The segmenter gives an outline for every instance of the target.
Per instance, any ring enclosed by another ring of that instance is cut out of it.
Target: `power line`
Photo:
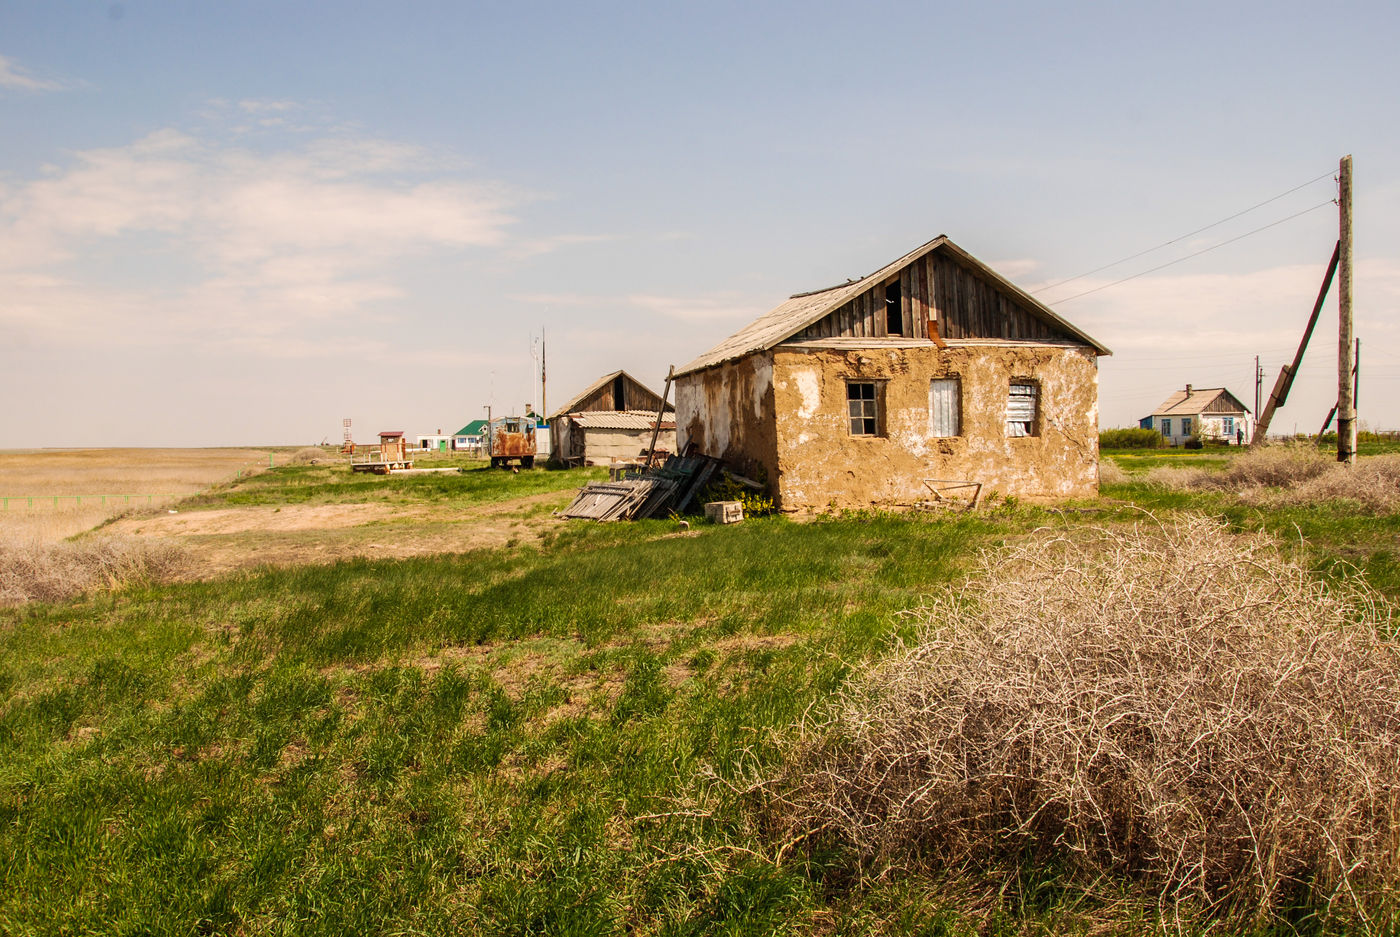
[[[1333,200],[1329,199],[1309,208],[1214,245],[1121,279],[1054,301],[1058,305],[1109,288],[1166,268],[1217,249],[1297,218],[1326,206],[1334,204]]]
[[[1075,276],[1067,278],[1029,292],[1034,295],[1094,274],[1161,249],[1240,217],[1317,182],[1334,175],[1334,171],[1330,171],[1317,177],[1227,217],[1158,245],[1112,262]]]

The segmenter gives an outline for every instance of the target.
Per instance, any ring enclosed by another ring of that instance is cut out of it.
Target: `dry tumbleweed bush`
[[[285,465],[302,465],[315,464],[327,458],[327,452],[319,447],[304,447],[291,454],[287,459]]]
[[[1355,465],[1344,465],[1312,446],[1276,446],[1248,452],[1234,458],[1225,470],[1217,472],[1196,468],[1158,467],[1145,474],[1145,481],[1170,489],[1225,490],[1235,492],[1248,501],[1264,504],[1308,504],[1332,500],[1351,500],[1372,511],[1389,512],[1400,508],[1400,455],[1386,455],[1361,458]]]
[[[0,544],[0,606],[21,604],[32,601],[58,601],[98,587],[115,587],[134,582],[158,582],[176,577],[188,568],[188,554],[176,545],[133,538],[106,537],[78,542],[11,544]]]
[[[1053,861],[1088,882],[1106,874],[1127,877],[1151,887],[1166,907],[1193,906],[1216,915],[1252,917],[1300,900],[1364,917],[1395,892],[1400,789],[1400,656],[1388,637],[1389,610],[1364,587],[1328,588],[1281,555],[1265,537],[1234,537],[1215,519],[1194,517],[1130,530],[1040,531],[1026,543],[984,555],[971,584],[921,610],[922,638],[856,679],[828,723],[806,732],[783,775],[763,786],[783,836],[843,841],[878,866],[902,863],[1013,869],[1019,861]]]

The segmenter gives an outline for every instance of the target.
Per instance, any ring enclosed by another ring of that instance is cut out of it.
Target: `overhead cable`
[[[1330,199],[1279,220],[1171,261],[1109,283],[1087,290],[1053,302],[1055,306],[1129,281],[1166,268],[1217,249],[1292,220],[1335,203]]]
[[[1334,175],[1335,171],[1330,171],[1234,214],[1155,246],[1085,272],[1030,291],[1031,296],[1091,275],[1162,249],[1233,220],[1329,177]]]

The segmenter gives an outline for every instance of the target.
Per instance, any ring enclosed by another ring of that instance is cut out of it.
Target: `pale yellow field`
[[[0,537],[7,541],[55,541],[91,528],[108,518],[129,510],[150,508],[176,497],[192,494],[212,485],[268,466],[268,449],[126,449],[44,450],[0,451]]]

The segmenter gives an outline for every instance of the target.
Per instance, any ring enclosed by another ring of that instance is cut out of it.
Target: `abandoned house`
[[[1139,421],[1140,427],[1158,429],[1171,446],[1180,446],[1195,435],[1205,441],[1211,441],[1232,445],[1246,445],[1251,442],[1254,428],[1254,419],[1248,408],[1226,388],[1196,388],[1186,383],[1185,389],[1176,391],[1160,404],[1152,414]]]
[[[720,458],[766,483],[782,511],[818,511],[930,500],[932,488],[964,483],[1006,495],[1056,498],[1095,495],[1098,481],[1097,357],[1110,351],[941,235],[862,279],[794,296],[676,372],[677,446]]]
[[[639,459],[651,445],[663,399],[624,371],[620,370],[602,377],[554,412],[549,419],[551,450],[556,460],[567,465],[607,465],[613,462]],[[674,407],[667,403],[655,445],[658,452],[673,452],[675,448]]]

